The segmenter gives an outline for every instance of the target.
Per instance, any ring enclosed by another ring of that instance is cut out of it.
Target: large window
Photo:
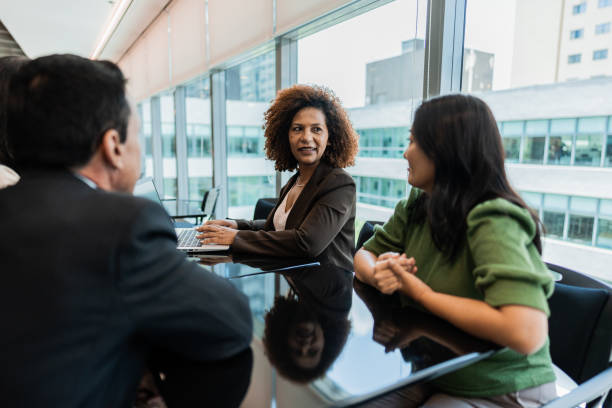
[[[506,169],[513,186],[522,192],[530,206],[537,208],[546,230],[543,256],[545,260],[612,280],[612,274],[601,266],[612,263],[612,253],[593,249],[594,245],[604,248],[609,231],[609,217],[599,208],[609,199],[612,188],[612,134],[609,124],[612,117],[612,105],[608,102],[612,87],[612,69],[607,60],[607,24],[610,20],[609,11],[593,7],[586,1],[562,2],[535,2],[508,0],[471,0],[467,2],[464,47],[490,56],[488,65],[483,64],[481,75],[492,76],[492,87],[476,92],[464,78],[461,92],[472,93],[485,101],[490,107],[499,125],[506,154]],[[468,56],[464,54],[464,66],[470,62]],[[537,25],[538,30],[524,30]]]
[[[264,158],[263,114],[275,97],[275,63],[274,52],[267,52],[226,70],[226,127],[228,159],[228,215],[233,218],[252,218],[257,198],[276,197],[276,181],[273,163]]]
[[[298,82],[322,85],[334,91],[348,111],[351,120],[360,137],[359,152],[355,167],[346,170],[355,175],[358,191],[357,217],[363,219],[387,219],[388,213],[377,213],[375,207],[393,208],[398,200],[406,197],[406,163],[402,156],[407,144],[413,113],[420,103],[423,92],[423,82],[427,1],[397,0],[298,40]]]
[[[177,198],[176,159],[176,145],[175,122],[174,95],[174,91],[167,91],[160,95],[161,131],[161,140],[163,167],[162,165],[163,177],[163,190],[164,198]]]
[[[212,187],[211,125],[210,94],[210,81],[208,76],[203,76],[186,84],[185,89],[186,130],[188,170],[188,198],[194,200],[201,200],[205,192]]]

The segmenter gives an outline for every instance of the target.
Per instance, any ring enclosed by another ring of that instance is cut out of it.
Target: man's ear
[[[102,142],[99,149],[105,162],[111,167],[115,169],[121,169],[123,166],[123,157],[124,147],[120,140],[120,136],[116,129],[109,129],[104,134],[102,138]]]

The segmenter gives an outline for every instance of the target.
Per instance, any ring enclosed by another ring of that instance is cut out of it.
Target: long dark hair
[[[541,254],[541,222],[537,216],[511,187],[506,175],[504,164],[504,150],[500,134],[492,112],[485,102],[473,96],[456,94],[439,97],[425,102],[417,109],[412,126],[413,137],[425,154],[435,164],[435,176],[433,189],[430,194],[422,193],[413,205],[413,213],[418,219],[427,220],[431,229],[433,240],[438,249],[445,251],[452,260],[461,248],[467,228],[466,221],[468,214],[474,206],[484,201],[496,198],[503,198],[529,211],[536,225],[536,232],[533,242]]]

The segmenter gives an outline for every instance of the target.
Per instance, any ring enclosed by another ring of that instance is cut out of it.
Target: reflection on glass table
[[[401,306],[397,298],[383,295],[353,279],[352,273],[327,265],[293,269],[282,273],[263,273],[252,261],[251,266],[238,264],[226,264],[225,276],[236,276],[230,281],[242,290],[249,298],[254,318],[254,335],[263,345],[264,353],[279,375],[275,393],[284,397],[301,389],[317,397],[314,406],[347,406],[362,402],[408,385],[428,381],[484,359],[496,352],[500,347],[470,336],[438,318],[414,308]],[[270,262],[265,268],[272,269]]]

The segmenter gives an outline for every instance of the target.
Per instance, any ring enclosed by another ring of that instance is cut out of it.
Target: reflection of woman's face
[[[319,364],[325,342],[322,328],[318,322],[308,321],[303,321],[291,325],[288,336],[288,344],[292,359],[297,366],[306,369],[311,369],[315,367]]]
[[[298,111],[292,120],[289,130],[289,140],[291,152],[297,161],[300,167],[317,166],[325,151],[328,141],[328,130],[326,126],[326,119],[324,113],[319,109],[311,107],[307,107]]]

